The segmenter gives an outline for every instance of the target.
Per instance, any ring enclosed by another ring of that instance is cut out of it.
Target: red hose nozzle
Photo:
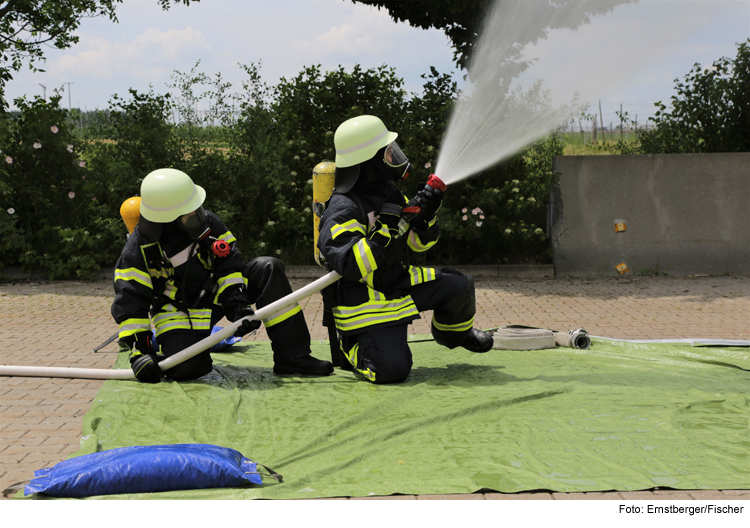
[[[443,192],[447,189],[447,185],[438,177],[434,174],[431,174],[428,179],[426,184],[435,189]]]

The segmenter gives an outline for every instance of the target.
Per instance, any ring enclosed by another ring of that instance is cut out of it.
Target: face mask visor
[[[402,181],[407,177],[412,167],[408,159],[395,141],[394,141],[385,148],[383,160],[385,164],[394,174],[394,179],[397,181]]]
[[[182,230],[186,232],[192,240],[199,240],[205,237],[210,231],[210,229],[207,225],[207,219],[205,211],[202,207],[200,207],[193,212],[180,216],[178,219],[178,224]]]

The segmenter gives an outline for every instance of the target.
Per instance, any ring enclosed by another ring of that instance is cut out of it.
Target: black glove
[[[225,315],[230,322],[235,322],[244,317],[255,314],[253,310],[249,305],[251,304],[247,295],[247,291],[244,285],[232,286],[223,293],[220,299]],[[235,336],[241,337],[259,328],[261,324],[260,320],[242,321],[242,326],[237,329]]]
[[[380,245],[386,249],[399,233],[398,227],[401,217],[402,207],[391,203],[384,203],[381,207],[378,219],[368,237],[372,241]]]
[[[429,222],[436,214],[441,206],[443,192],[421,182],[418,187],[418,193],[420,196],[421,202],[420,206],[421,210],[420,216],[425,222]]]
[[[241,325],[237,330],[234,335],[238,337],[241,337],[250,333],[258,329],[261,325],[261,321],[256,319],[252,320],[246,320],[242,321]],[[249,306],[240,306],[231,314],[227,315],[227,317],[231,322],[235,322],[244,317],[254,315],[253,309]]]
[[[135,339],[130,358],[131,367],[135,376],[139,381],[147,383],[158,383],[163,376],[163,373],[158,365],[159,360],[165,358],[157,356],[153,346],[153,339],[150,331],[144,331],[136,334]]]

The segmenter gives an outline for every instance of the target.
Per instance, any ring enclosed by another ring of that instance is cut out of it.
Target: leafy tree
[[[675,80],[676,94],[672,98],[670,111],[661,101],[654,104],[658,109],[655,116],[649,119],[655,124],[655,129],[639,132],[642,153],[694,153],[717,152],[750,152],[750,63],[750,39],[738,45],[738,51],[735,60],[723,56],[707,69],[696,63],[683,81]]]
[[[7,0],[0,8],[0,95],[2,95],[2,108],[7,108],[7,103],[4,97],[4,86],[12,78],[14,70],[19,72],[25,61],[33,71],[38,71],[35,64],[45,60],[43,46],[51,46],[57,49],[67,49],[80,40],[74,33],[83,18],[105,16],[117,23],[115,8],[123,0]],[[156,0],[164,10],[169,9],[172,3],[183,3],[188,6],[191,0]]]
[[[454,46],[454,60],[459,68],[466,68],[474,45],[481,28],[485,16],[493,1],[507,1],[500,0],[350,0],[354,3],[360,3],[386,9],[392,18],[398,22],[404,21],[415,27],[426,29],[434,28],[443,30]],[[611,0],[606,2],[586,2],[578,18],[563,17],[567,27],[574,29],[590,21],[590,16],[607,13],[617,5],[625,3],[632,3],[638,0]],[[581,5],[581,0],[561,0],[554,2],[534,2],[538,20],[554,20],[555,14],[576,5]],[[552,24],[546,28],[541,28],[536,33],[528,32],[526,40],[517,44],[522,46],[545,36],[548,30],[559,28]]]

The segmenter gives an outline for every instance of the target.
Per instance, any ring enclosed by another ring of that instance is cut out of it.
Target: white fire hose
[[[245,317],[183,350],[163,360],[158,364],[163,372],[195,356],[216,344],[234,335],[244,320],[261,320],[321,290],[337,281],[342,276],[336,272],[332,271],[306,286],[256,311],[254,315]],[[106,369],[84,368],[54,367],[10,366],[0,365],[0,376],[54,377],[84,379],[121,380],[136,379],[131,369]]]

